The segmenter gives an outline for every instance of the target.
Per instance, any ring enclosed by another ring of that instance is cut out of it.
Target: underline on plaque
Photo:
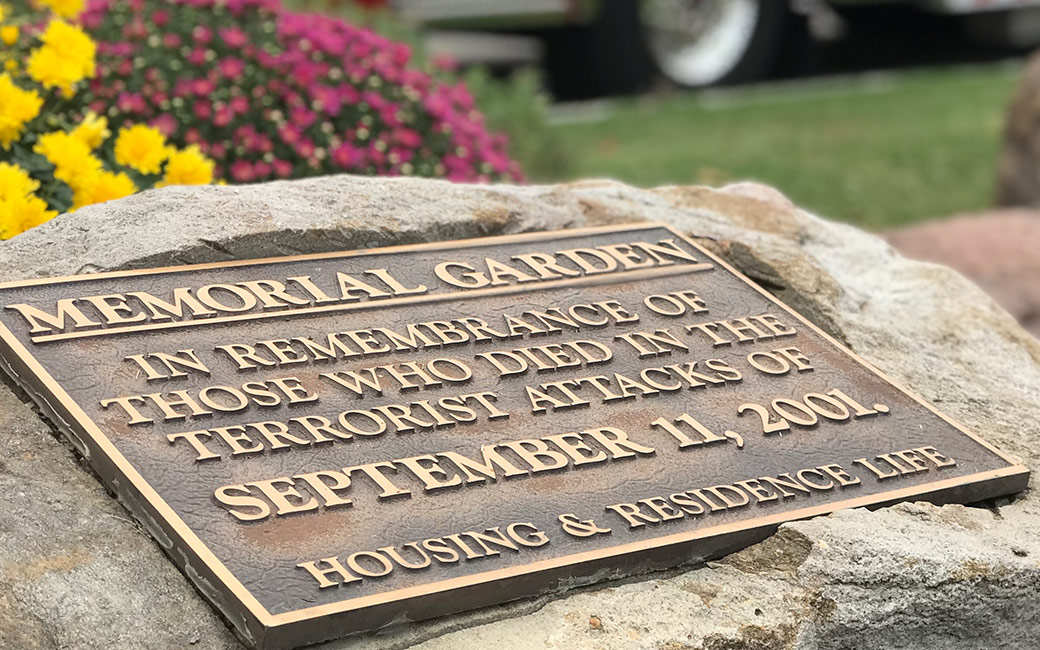
[[[706,262],[672,267],[660,267],[632,270],[615,273],[547,281],[529,285],[512,285],[458,292],[431,294],[405,298],[396,298],[356,303],[318,306],[272,312],[263,312],[203,319],[158,323],[43,335],[29,338],[35,344],[75,339],[172,329],[246,321],[250,321],[339,312],[356,311],[406,305],[442,302],[452,300],[497,296],[550,289],[611,284],[713,270],[716,265]]]

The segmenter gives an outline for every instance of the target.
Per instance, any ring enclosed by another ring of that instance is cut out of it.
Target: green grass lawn
[[[690,94],[677,93],[611,101],[602,107],[555,111],[552,133],[570,164],[565,175],[571,178],[611,177],[639,186],[699,183],[717,185],[748,178],[774,185],[800,205],[827,217],[875,230],[987,207],[992,201],[996,159],[1004,114],[1021,68],[1013,64],[990,65],[896,73]],[[535,181],[560,180],[542,177],[533,169]]]

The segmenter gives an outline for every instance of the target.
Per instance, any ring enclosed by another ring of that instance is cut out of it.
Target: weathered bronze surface
[[[664,226],[645,225],[494,238],[281,259],[81,276],[0,285],[2,364],[65,432],[103,479],[248,642],[260,648],[285,648],[500,602],[584,582],[717,556],[759,540],[782,521],[908,499],[967,502],[1023,489],[1029,472],[903,389],[694,243]]]

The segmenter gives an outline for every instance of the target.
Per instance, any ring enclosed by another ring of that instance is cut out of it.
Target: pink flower
[[[147,112],[147,104],[144,99],[140,94],[124,92],[120,94],[116,104],[119,110],[134,114],[141,114]]]
[[[317,115],[312,111],[302,106],[296,106],[290,111],[289,118],[294,125],[301,129],[305,129],[311,126],[317,119]]]
[[[179,98],[184,98],[192,94],[191,83],[189,80],[181,79],[176,82],[173,89],[173,96]]]
[[[239,49],[245,46],[248,42],[248,37],[246,33],[237,27],[232,27],[228,28],[222,28],[218,30],[222,40],[227,47],[235,49]]]
[[[132,56],[135,48],[132,43],[125,41],[118,41],[120,42],[108,43],[106,42],[98,43],[98,52],[104,55],[109,55],[115,57],[123,58]]]
[[[288,161],[276,158],[272,162],[273,169],[276,175],[281,178],[288,178],[292,173],[292,164]]]
[[[400,110],[400,106],[395,103],[387,103],[380,108],[378,112],[382,121],[387,126],[393,128],[401,125],[402,122],[399,116]]]
[[[321,110],[327,114],[333,116],[337,116],[341,112],[342,104],[339,93],[334,89],[330,87],[321,85],[313,85],[310,89],[311,96],[319,105]]]
[[[343,103],[350,105],[356,105],[360,100],[360,94],[358,90],[352,86],[347,84],[339,86],[338,91],[342,99]]]
[[[234,113],[228,105],[222,103],[216,110],[213,117],[213,123],[215,126],[222,127],[228,126],[232,121],[234,117]]]
[[[254,164],[253,168],[254,178],[258,179],[264,179],[271,176],[272,166],[264,161],[259,161]]]
[[[499,173],[508,173],[510,166],[510,162],[508,158],[504,153],[490,149],[487,149],[482,152],[482,157],[491,165],[493,170]]]
[[[357,168],[361,166],[364,159],[364,152],[356,148],[349,143],[345,142],[335,149],[332,153],[332,159],[342,169],[348,169]]]
[[[285,144],[292,145],[298,142],[302,135],[302,133],[299,129],[292,125],[283,125],[279,130],[279,136]]]
[[[176,119],[167,112],[156,117],[149,121],[150,125],[158,129],[164,135],[168,137],[172,136],[176,131],[178,125]]]
[[[423,101],[424,108],[434,117],[439,119],[443,119],[451,114],[451,104],[446,97],[438,93],[436,93],[426,97]]]
[[[430,76],[423,71],[409,69],[404,71],[400,80],[403,85],[411,88],[421,93],[425,93],[429,87],[431,81]]]
[[[196,100],[193,105],[193,112],[197,119],[201,121],[208,121],[212,114],[212,106],[208,100]]]
[[[455,85],[450,87],[449,94],[454,102],[461,107],[465,109],[469,109],[473,107],[474,103],[473,96],[462,82],[460,82]]]
[[[196,79],[191,82],[191,92],[197,96],[203,97],[208,96],[215,90],[215,84],[211,81],[207,79]]]
[[[252,165],[247,160],[240,159],[233,162],[230,167],[230,172],[233,179],[238,182],[249,182],[255,179],[255,175]]]
[[[247,98],[243,96],[236,96],[231,99],[229,103],[230,108],[235,114],[243,115],[247,113],[249,109],[249,103]]]
[[[387,101],[383,96],[376,92],[372,91],[364,91],[361,96],[361,100],[369,105],[373,110],[378,111],[387,105]]]
[[[209,27],[202,25],[198,25],[192,30],[193,37],[196,43],[203,45],[207,44],[212,40],[213,32]]]
[[[212,143],[208,149],[208,154],[212,157],[216,159],[221,159],[225,158],[227,153],[227,149],[223,143]]]
[[[316,148],[312,140],[308,138],[304,137],[297,143],[295,148],[298,155],[303,158],[310,158],[314,156]]]
[[[405,147],[416,148],[420,146],[422,142],[422,136],[417,132],[413,130],[405,128],[398,128],[393,133],[393,137],[395,141]]]
[[[265,68],[272,69],[277,67],[278,57],[263,50],[260,50],[255,53],[255,57],[258,63]]]
[[[123,34],[125,38],[132,40],[142,40],[147,37],[148,33],[147,27],[141,19],[137,18],[126,25],[123,29]]]
[[[226,78],[232,80],[238,80],[243,73],[246,64],[240,59],[232,57],[224,57],[218,64],[218,68],[221,74]]]
[[[413,150],[400,147],[391,147],[388,158],[390,160],[395,164],[410,162],[415,157],[415,153]]]
[[[97,29],[102,23],[104,19],[104,14],[100,12],[91,12],[89,10],[80,16],[80,23],[85,28],[92,31]]]
[[[251,125],[244,125],[234,130],[234,141],[237,146],[241,146],[248,150],[252,150],[256,144],[257,136],[258,135],[255,128]]]
[[[433,172],[453,180],[478,181],[522,178],[518,165],[508,157],[508,139],[490,132],[467,87],[463,83],[435,81],[428,72],[409,66],[410,47],[330,16],[294,13],[278,6],[279,0],[89,0],[81,19],[98,42],[98,75],[88,83],[83,100],[116,125],[144,121],[168,134],[172,145],[198,144],[236,182],[338,172],[393,174]],[[445,56],[432,61],[441,80],[458,65]],[[133,65],[141,58],[150,64],[142,68]]]
[[[196,47],[188,54],[187,59],[193,66],[203,66],[206,62],[206,49],[203,47]]]
[[[411,57],[411,48],[405,43],[396,43],[391,45],[391,55],[393,63],[398,68],[403,67],[408,63]]]
[[[367,147],[366,151],[367,159],[378,167],[380,167],[386,163],[386,155],[376,147],[374,142]]]
[[[458,68],[458,61],[452,56],[445,54],[441,54],[433,57],[432,64],[436,69],[447,72],[455,72]]]

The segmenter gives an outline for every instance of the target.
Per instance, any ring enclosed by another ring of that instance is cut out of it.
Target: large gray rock
[[[876,365],[1031,467],[1040,465],[1040,344],[972,284],[947,268],[904,260],[879,238],[808,215],[769,188],[743,184],[717,190],[693,186],[640,190],[607,181],[545,187],[463,186],[431,181],[337,177],[246,187],[169,188],[79,210],[0,245],[0,280],[149,266],[328,251],[391,244],[645,220],[666,221],[692,234]],[[380,635],[330,643],[329,650],[415,647],[432,650],[461,647],[694,649],[709,650],[820,648],[1040,648],[1040,501],[1029,491],[1014,500],[978,507],[905,504],[872,512],[858,510],[786,525],[769,540],[716,563],[478,611]],[[180,574],[20,395],[0,385],[0,637],[0,648],[238,650],[238,642]]]
[[[978,213],[953,216],[945,219],[907,226],[884,234],[885,238],[900,252],[910,258],[942,264],[953,268],[975,282],[1035,336],[1040,337],[1040,257],[1036,251],[1040,238],[1040,209],[1004,208]]]

